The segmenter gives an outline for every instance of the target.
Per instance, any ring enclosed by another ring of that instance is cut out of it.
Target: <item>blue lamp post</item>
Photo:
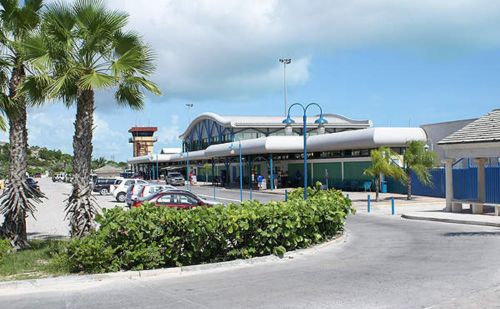
[[[240,202],[244,201],[243,200],[243,184],[242,161],[242,151],[241,140],[238,140],[239,146],[238,145],[239,153],[239,174],[240,192]],[[229,148],[232,152],[234,149],[234,147],[232,142]]]
[[[190,183],[189,178],[190,169],[189,158],[189,152],[186,147],[186,153],[185,151],[186,159],[186,165],[187,163],[186,170],[186,177],[188,190],[191,191]],[[180,153],[180,156],[183,157],[184,155],[184,153]]]
[[[322,109],[320,105],[316,103],[310,103],[305,106],[300,103],[293,103],[288,109],[287,116],[288,117],[281,122],[287,126],[290,126],[296,122],[290,117],[290,112],[291,108],[295,106],[300,106],[303,111],[303,153],[304,161],[303,159],[304,165],[304,192],[303,196],[305,201],[307,198],[307,185],[308,187],[307,181],[308,177],[307,164],[307,111],[309,107],[313,106],[317,106],[320,110],[320,114],[319,118],[314,123],[321,126],[329,122],[323,117]]]
[[[189,179],[190,171],[189,155],[189,151],[186,152],[187,166],[187,172],[186,170],[187,178],[188,190],[191,191],[190,182],[190,177]]]
[[[158,183],[160,178],[159,171],[159,163],[158,154],[156,154],[156,175],[157,183]]]

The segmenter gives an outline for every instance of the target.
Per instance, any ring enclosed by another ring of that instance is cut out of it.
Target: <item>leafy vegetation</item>
[[[413,171],[421,183],[428,186],[432,186],[432,179],[429,170],[436,165],[437,157],[436,153],[427,149],[424,141],[410,141],[407,145],[407,147],[403,156],[404,169],[406,176],[403,180],[407,186],[407,198],[409,201],[412,197],[412,191],[411,172]]]
[[[72,173],[72,168],[71,164],[72,160],[72,155],[64,153],[60,150],[54,150],[48,149],[45,147],[33,146],[28,148],[27,170],[30,175],[38,173],[43,174],[48,171],[50,175],[61,172]],[[8,174],[10,158],[9,149],[9,144],[0,145],[0,178],[6,178]],[[117,162],[100,157],[92,160],[92,169],[96,169],[105,165],[109,165],[121,168],[126,168],[126,162]]]
[[[401,180],[406,178],[406,175],[403,171],[392,159],[398,156],[398,154],[394,152],[388,147],[381,147],[371,151],[371,166],[367,168],[364,172],[364,174],[372,177],[375,179],[376,193],[376,201],[380,200],[379,199],[379,195],[381,184],[381,175],[392,177],[397,180]]]
[[[331,190],[323,191],[312,189],[310,197],[307,201],[302,200],[301,189],[291,192],[289,202],[271,202],[264,204],[257,201],[248,201],[238,205],[217,206],[210,208],[200,207],[189,210],[179,210],[148,205],[128,211],[118,208],[107,210],[97,218],[101,228],[87,236],[73,239],[68,245],[67,262],[71,272],[81,272],[96,273],[124,270],[137,270],[215,262],[273,254],[281,256],[287,251],[305,247],[331,239],[343,231],[345,220],[348,214],[353,212],[350,200],[344,198],[341,191]]]

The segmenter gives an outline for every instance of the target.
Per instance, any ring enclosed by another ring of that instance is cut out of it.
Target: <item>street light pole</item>
[[[285,118],[288,110],[287,105],[287,96],[286,77],[286,65],[291,63],[291,59],[289,58],[281,58],[279,59],[280,63],[283,63],[283,78],[284,84],[283,82],[284,92],[284,106]]]
[[[310,103],[305,106],[300,103],[294,103],[288,109],[287,116],[288,117],[281,122],[287,126],[291,126],[295,122],[290,116],[290,111],[292,107],[296,106],[300,106],[303,111],[303,148],[304,176],[304,191],[303,196],[305,201],[307,198],[308,173],[307,164],[307,110],[312,106],[317,106],[320,111],[320,116],[315,122],[318,126],[322,126],[328,122],[323,116],[322,109],[320,105],[316,103]]]
[[[157,184],[159,181],[159,163],[158,154],[156,154],[156,174]]]
[[[191,109],[193,108],[194,104],[192,103],[186,103],[185,105],[188,109],[188,119],[189,121],[188,126],[191,122]]]
[[[187,164],[187,178],[188,190],[191,191],[190,180],[189,176],[190,174],[189,156],[189,151],[186,152]]]
[[[240,193],[240,202],[244,201],[243,200],[243,182],[242,163],[242,149],[241,140],[238,140],[239,144],[239,175]],[[232,142],[229,148],[232,150],[234,149],[233,143]],[[234,143],[234,140],[233,141]]]

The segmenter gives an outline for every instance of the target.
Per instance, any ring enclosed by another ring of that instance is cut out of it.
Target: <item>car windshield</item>
[[[179,173],[173,173],[169,174],[169,177],[179,177],[183,176]]]

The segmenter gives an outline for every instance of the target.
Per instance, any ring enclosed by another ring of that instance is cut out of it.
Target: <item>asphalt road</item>
[[[201,197],[210,200],[214,200],[214,188],[215,190],[215,200],[224,203],[240,203],[240,194],[239,189],[227,189],[219,187],[205,186],[192,186],[191,191],[197,194]],[[258,200],[264,203],[273,200],[284,200],[284,196],[279,194],[260,193],[258,190],[252,190],[252,200]],[[245,201],[250,199],[250,193],[246,188],[243,192],[243,200]]]
[[[203,273],[166,279],[141,279],[137,280],[121,279],[112,283],[75,291],[40,292],[35,294],[0,297],[0,307],[5,308],[428,308],[494,308],[500,305],[500,270],[499,266],[500,230],[493,228],[430,222],[408,221],[395,217],[372,216],[359,214],[350,218],[348,222],[348,233],[344,243],[331,245],[311,255],[299,257],[281,262],[254,265],[244,268],[230,268],[221,272]]]

